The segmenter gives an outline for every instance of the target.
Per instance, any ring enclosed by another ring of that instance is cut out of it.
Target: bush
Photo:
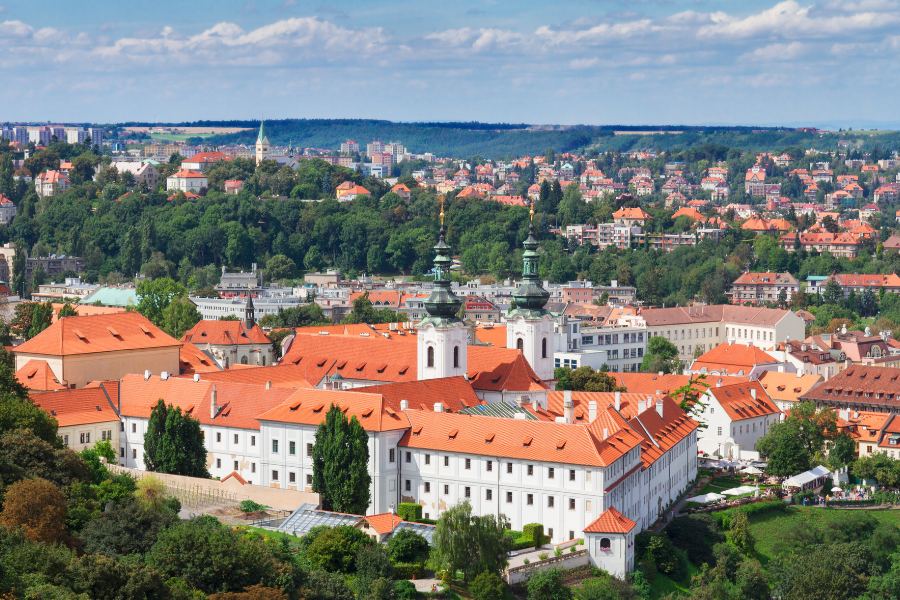
[[[506,586],[503,580],[497,574],[485,572],[476,576],[469,588],[474,600],[504,600],[506,593]]]
[[[399,518],[406,521],[417,522],[421,521],[422,517],[422,506],[416,503],[400,503],[397,510],[397,514]]]
[[[240,502],[239,507],[240,510],[245,513],[256,512],[260,512],[270,507],[268,507],[248,499]]]
[[[689,559],[692,563],[699,566],[705,563],[714,565],[712,549],[715,544],[724,541],[724,537],[719,530],[713,517],[707,514],[697,514],[674,519],[666,529],[666,533],[674,544],[686,552]]]
[[[414,600],[418,597],[418,593],[413,583],[405,580],[399,580],[394,582],[393,589],[394,600]]]
[[[395,579],[412,579],[421,577],[425,572],[425,567],[423,562],[394,562],[392,565]]]
[[[682,552],[674,546],[669,538],[663,533],[659,534],[650,534],[647,544],[646,555],[655,565],[658,571],[679,582],[684,576],[686,572],[686,567]]]
[[[543,525],[539,523],[530,523],[523,526],[523,537],[532,540],[534,547],[537,548],[543,545],[545,541]]]
[[[528,600],[571,600],[572,596],[572,592],[563,583],[562,571],[558,569],[550,569],[538,572],[531,576],[527,584],[527,596]]]
[[[749,518],[754,515],[772,512],[785,512],[788,506],[781,500],[770,500],[766,501],[752,503],[726,510],[712,513],[713,517],[716,521],[719,527],[724,530],[730,528],[731,519],[734,514],[739,511],[745,513]]]
[[[387,545],[387,550],[392,562],[397,563],[422,563],[428,558],[429,550],[429,546],[427,540],[422,536],[409,529],[401,529],[389,538]]]

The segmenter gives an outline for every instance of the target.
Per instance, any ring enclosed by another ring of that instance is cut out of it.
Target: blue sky
[[[900,0],[569,0],[341,1],[303,0],[156,0],[152,2],[0,0],[0,120],[96,121],[308,117],[368,117],[401,120],[469,120],[544,123],[610,123],[900,125]]]

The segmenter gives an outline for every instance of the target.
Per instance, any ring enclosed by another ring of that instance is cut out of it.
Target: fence
[[[319,494],[304,491],[247,484],[242,484],[234,479],[223,481],[152,472],[129,468],[112,464],[106,466],[114,473],[127,474],[137,479],[151,476],[161,481],[169,494],[177,498],[185,508],[196,508],[234,505],[243,500],[251,500],[277,510],[291,511],[304,504],[319,505]]]
[[[567,569],[572,569],[590,564],[590,558],[587,548],[573,553],[568,552],[560,556],[551,557],[544,560],[508,569],[506,573],[506,579],[508,584],[512,585],[525,581],[531,577],[534,573],[552,568]]]

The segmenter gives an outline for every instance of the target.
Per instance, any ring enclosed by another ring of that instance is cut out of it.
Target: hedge
[[[423,563],[405,563],[400,562],[396,563],[392,563],[392,567],[394,579],[403,580],[418,578],[424,575],[426,571]]]
[[[397,510],[397,515],[401,520],[414,522],[422,520],[422,506],[416,503],[410,503],[406,502],[404,503],[399,503]]]
[[[712,513],[718,524],[721,529],[726,530],[729,528],[732,515],[738,512],[744,512],[749,518],[757,514],[761,514],[771,512],[783,512],[787,509],[787,505],[781,500],[770,500],[766,501],[752,503],[717,512]]]
[[[523,526],[523,537],[527,538],[533,541],[533,545],[537,548],[543,545],[545,538],[543,531],[543,525],[539,523],[530,523]]]

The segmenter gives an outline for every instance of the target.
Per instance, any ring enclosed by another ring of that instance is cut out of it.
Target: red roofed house
[[[789,303],[794,293],[799,292],[799,281],[789,273],[774,273],[770,272],[758,273],[747,272],[738,277],[733,283],[731,293],[731,303],[736,304],[749,304],[754,305],[779,302],[782,291],[784,292],[784,301]]]
[[[409,188],[405,184],[401,183],[397,183],[391,188],[391,192],[397,195],[404,200],[409,200],[411,197],[411,192]]]
[[[67,175],[57,170],[48,170],[39,174],[34,180],[35,188],[39,197],[50,197],[65,191],[71,186]]]
[[[244,182],[240,180],[231,179],[224,182],[224,189],[225,193],[232,194],[237,194],[244,189]]]
[[[251,315],[242,321],[234,320],[201,320],[183,335],[181,342],[192,343],[214,359],[221,368],[227,369],[235,365],[258,365],[263,366],[271,364],[274,359],[274,352],[271,341],[256,323],[252,315],[253,308],[252,299],[248,297],[247,305]]]
[[[781,363],[775,358],[759,348],[753,345],[738,344],[729,342],[720,344],[699,356],[691,365],[689,372],[697,374],[744,376],[754,380],[764,370],[777,370]],[[789,370],[793,370],[792,366]]]
[[[229,159],[223,152],[200,152],[182,161],[181,166],[182,170],[206,172],[211,167],[217,163]]]
[[[585,543],[591,556],[604,556],[603,566],[605,571],[617,578],[625,578],[634,567],[634,537],[638,531],[637,524],[614,508],[609,508],[584,529],[585,537]]]
[[[11,200],[2,194],[0,194],[0,225],[5,225],[10,223],[17,213],[17,207]]]
[[[701,430],[698,437],[698,450],[707,455],[723,458],[756,460],[760,457],[755,448],[757,441],[768,432],[769,428],[780,420],[782,413],[758,381],[725,385],[713,383],[702,396],[703,409],[697,418],[708,426]]]
[[[343,202],[348,202],[364,195],[371,195],[371,192],[367,189],[351,181],[346,181],[337,186],[336,191],[336,200]]]
[[[900,293],[900,277],[895,273],[883,275],[881,274],[834,274],[828,279],[834,279],[840,286],[846,298],[852,292],[859,294],[863,293],[867,289],[877,293],[882,290],[887,293]]]
[[[175,375],[179,373],[179,352],[181,344],[137,312],[63,317],[36,336],[13,349],[18,372],[31,361],[45,361],[59,383],[73,387],[83,387],[90,381],[115,380],[129,373],[140,373],[146,370],[156,373],[165,372]]]
[[[625,208],[623,207],[614,212],[612,216],[616,225],[629,226],[643,226],[653,217],[640,207],[634,208]]]
[[[182,169],[166,178],[166,191],[179,191],[185,193],[190,192],[200,194],[208,187],[208,180],[205,174],[199,171]]]
[[[77,452],[90,447],[100,441],[109,441],[114,449],[119,447],[120,420],[113,404],[117,401],[118,381],[95,387],[57,391],[34,394],[30,397],[36,405],[56,419],[59,427],[58,434],[65,446]]]

